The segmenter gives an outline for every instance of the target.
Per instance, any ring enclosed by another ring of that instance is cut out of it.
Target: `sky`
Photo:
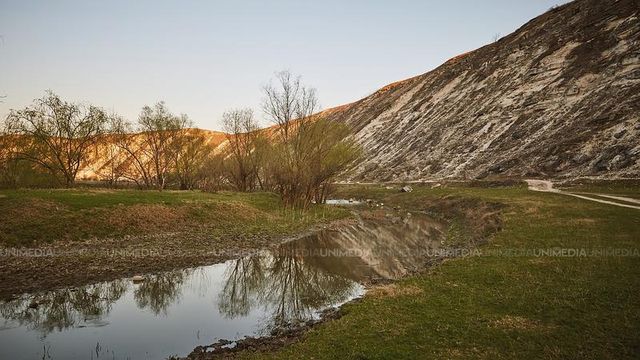
[[[505,36],[563,0],[462,0],[456,1],[382,0],[182,1],[92,1],[64,1],[0,0],[0,96],[0,117],[4,118],[10,110],[26,107],[50,89],[68,101],[97,105],[135,121],[143,106],[163,100],[173,113],[186,113],[199,128],[221,130],[221,115],[226,110],[251,106],[262,125],[269,125],[260,109],[262,90],[276,71],[287,70],[302,76],[303,83],[316,88],[322,109],[355,101],[392,82],[427,72],[452,57],[487,44],[497,35]]]

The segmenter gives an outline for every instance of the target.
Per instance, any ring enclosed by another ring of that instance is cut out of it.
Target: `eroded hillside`
[[[354,136],[364,146],[367,156],[347,174],[351,180],[420,180],[444,178],[481,178],[491,176],[529,176],[574,177],[579,176],[640,177],[640,2],[632,0],[608,1],[583,0],[555,8],[529,22],[515,32],[494,43],[452,59],[434,70],[419,76],[389,85],[366,98],[330,113],[330,118],[351,124],[356,132]]]

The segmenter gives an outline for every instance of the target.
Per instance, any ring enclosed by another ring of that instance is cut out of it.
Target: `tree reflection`
[[[45,335],[55,330],[60,331],[87,321],[97,321],[110,312],[112,305],[126,292],[129,282],[122,280],[117,280],[112,282],[95,284],[76,288],[55,290],[5,302],[0,303],[0,315],[6,320],[13,321],[22,326],[26,326],[30,329],[40,331]]]
[[[278,251],[256,255],[233,261],[225,271],[226,281],[219,299],[219,311],[228,318],[247,315],[252,308],[260,306],[270,313],[270,322],[265,329],[274,328],[305,321],[311,318],[312,312],[346,300],[355,290],[357,284],[349,280],[311,265],[297,250],[295,243],[289,243],[281,247]]]
[[[337,229],[322,231],[304,238],[281,245],[277,250],[248,257],[231,262],[225,273],[225,286],[219,297],[219,311],[228,318],[248,315],[258,305],[271,315],[265,328],[280,327],[310,319],[313,312],[344,301],[354,294],[358,283],[378,279],[395,279],[424,266],[426,251],[438,248],[443,235],[443,225],[427,216],[413,216],[378,219],[362,219],[357,223]]]
[[[99,322],[109,314],[114,303],[120,299],[128,289],[131,283],[129,279],[120,279],[114,281],[89,285],[76,288],[69,288],[50,291],[22,297],[18,299],[0,303],[0,316],[7,322],[13,322],[20,326],[25,326],[32,330],[40,331],[43,335],[88,323],[92,323],[96,326],[103,325]],[[143,309],[150,309],[156,315],[161,313],[166,314],[167,307],[178,300],[180,296],[180,290],[185,278],[189,274],[189,270],[183,270],[147,276],[144,282],[134,290],[134,297],[138,306]]]
[[[219,296],[219,308],[221,313],[228,318],[234,318],[240,316],[246,316],[255,302],[255,295],[260,291],[260,287],[266,276],[266,265],[263,263],[265,259],[261,256],[250,256],[233,261],[229,267],[225,270],[225,284]]]
[[[315,312],[347,300],[358,292],[358,283],[377,278],[395,279],[425,265],[425,250],[438,249],[443,235],[443,225],[426,217],[413,216],[405,218],[365,219],[349,226],[320,232],[304,238],[284,244],[276,250],[262,253],[228,262],[223,277],[223,286],[218,295],[218,311],[228,319],[248,316],[253,310],[260,309],[267,317],[263,329],[267,330],[305,321],[311,318]],[[139,309],[147,309],[155,315],[167,314],[168,307],[181,299],[183,289],[191,287],[201,296],[209,292],[209,285],[217,289],[218,282],[207,275],[218,277],[220,268],[215,266],[214,271],[186,269],[145,276],[144,282],[131,287],[131,280],[124,279],[69,289],[63,289],[27,296],[8,302],[0,302],[0,314],[10,327],[14,323],[45,334],[83,325],[101,326],[114,305],[129,289]]]
[[[192,270],[186,269],[152,275],[148,275],[145,279],[134,292],[134,297],[137,304],[140,309],[150,309],[155,315],[162,314],[166,315],[168,306],[178,301],[181,295],[181,289],[185,279]]]

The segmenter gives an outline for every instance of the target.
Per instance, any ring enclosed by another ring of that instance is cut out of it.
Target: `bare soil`
[[[97,239],[80,242],[67,242],[30,248],[14,249],[0,247],[0,284],[0,299],[6,300],[23,293],[49,290],[69,286],[77,286],[142,274],[164,271],[175,269],[208,265],[243,256],[256,251],[274,246],[294,236],[292,235],[270,235],[262,234],[214,236],[195,232],[167,233],[137,236],[129,236],[113,239]],[[306,231],[313,231],[324,227],[339,226],[348,220],[344,219],[313,226]]]

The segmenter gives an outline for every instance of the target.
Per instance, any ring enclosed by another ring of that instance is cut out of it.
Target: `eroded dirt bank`
[[[212,264],[243,256],[259,250],[274,246],[296,235],[266,235],[254,234],[242,236],[209,236],[201,234],[180,232],[181,233],[161,233],[138,236],[129,236],[113,239],[96,239],[83,242],[68,242],[31,248],[1,248],[2,261],[0,265],[0,299],[9,299],[20,294],[54,289],[69,286],[77,286],[141,274]],[[308,231],[340,225],[351,220],[345,219],[310,227]]]
[[[210,193],[195,191],[151,191],[79,188],[50,190],[44,189],[0,190],[0,211],[0,299],[5,299],[21,293],[48,290],[66,286],[76,286],[152,272],[210,264],[243,256],[248,252],[279,244],[284,238],[349,217],[348,210],[328,206],[316,207],[304,212],[284,208],[276,194],[263,192],[247,193],[222,192]]]
[[[363,207],[358,210],[361,217],[391,217],[418,211],[423,212],[440,219],[448,224],[444,245],[459,249],[463,248],[472,249],[486,242],[492,234],[501,229],[501,210],[505,207],[501,204],[482,201],[474,199],[455,197],[445,197],[440,199],[427,201],[417,206],[410,203],[404,203],[406,207],[399,206],[402,202],[391,200],[392,206],[387,205],[385,209],[372,209]],[[294,343],[310,329],[324,322],[340,318],[345,314],[340,308],[324,311],[319,320],[313,320],[287,328],[278,328],[272,331],[269,336],[259,337],[248,337],[238,341],[231,341],[224,339],[209,345],[198,346],[192,353],[182,359],[197,360],[202,360],[224,358],[234,358],[240,352],[267,352]],[[367,284],[369,289],[365,296],[372,297],[380,297],[406,295],[407,291],[418,291],[420,289],[396,287],[393,280],[379,280]],[[405,277],[414,274],[423,272],[450,258],[446,257],[424,257],[422,266],[414,272],[405,274]],[[358,302],[362,299],[356,299],[351,302]]]

